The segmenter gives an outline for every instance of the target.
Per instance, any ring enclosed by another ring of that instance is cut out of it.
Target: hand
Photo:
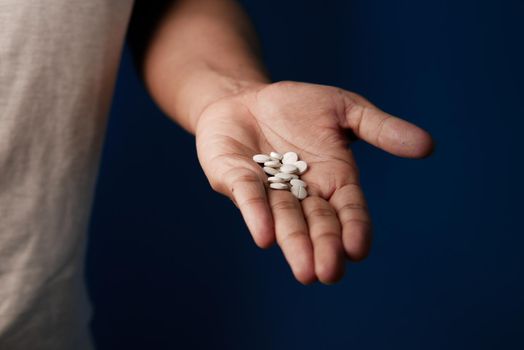
[[[199,159],[213,189],[229,197],[240,210],[257,245],[264,248],[269,246],[276,240],[281,248],[296,278],[302,283],[307,284],[319,280],[325,283],[333,283],[343,276],[345,258],[355,261],[365,258],[369,251],[371,240],[371,223],[365,200],[359,184],[358,171],[348,144],[347,131],[352,131],[354,135],[386,151],[399,156],[417,158],[429,155],[433,147],[430,135],[414,125],[385,113],[360,96],[334,87],[292,82],[281,82],[250,87],[235,95],[222,98],[206,107],[198,119],[196,134]],[[289,191],[266,190],[267,176],[252,159],[253,155],[271,151],[283,152],[294,151],[309,164],[309,169],[301,178],[307,181],[309,196],[300,203]]]

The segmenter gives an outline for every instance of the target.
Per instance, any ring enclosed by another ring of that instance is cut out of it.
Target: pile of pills
[[[253,160],[263,166],[263,170],[268,176],[269,187],[273,189],[282,190],[290,190],[294,196],[300,200],[306,198],[308,194],[306,189],[307,184],[298,177],[307,171],[308,166],[306,162],[302,160],[299,160],[298,155],[294,152],[289,152],[282,154],[276,152],[272,152],[268,155],[260,154],[253,156]]]

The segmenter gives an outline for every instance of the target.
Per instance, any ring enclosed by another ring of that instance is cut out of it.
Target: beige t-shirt
[[[133,4],[133,0],[0,0],[0,350],[75,350],[92,349],[88,328],[90,310],[83,279],[83,265],[87,225],[107,115],[124,38]]]

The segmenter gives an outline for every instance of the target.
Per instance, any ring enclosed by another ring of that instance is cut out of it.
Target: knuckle
[[[352,217],[347,219],[346,219],[341,222],[344,228],[348,227],[351,228],[358,227],[358,229],[362,231],[364,233],[370,233],[372,230],[372,226],[371,222],[367,219],[361,219]]]
[[[381,139],[384,132],[384,127],[386,123],[391,117],[392,116],[384,116],[379,122],[375,132],[376,138],[376,143],[380,145]]]
[[[245,184],[260,183],[260,180],[258,176],[255,172],[248,170],[241,171],[233,168],[224,173],[222,176],[219,176],[221,184],[224,184],[231,194],[234,194],[235,189],[239,186]]]
[[[289,200],[282,200],[272,204],[273,211],[274,210],[292,210],[297,209],[297,204],[295,201]]]
[[[361,203],[351,202],[353,203],[347,203],[343,205],[340,209],[340,212],[354,211],[355,210],[367,211],[367,206]]]
[[[341,235],[334,232],[328,231],[320,234],[314,238],[313,237],[314,242],[318,244],[319,243],[325,241],[340,240]]]
[[[366,111],[366,107],[355,103],[347,103],[345,109],[345,114],[346,118],[350,121],[349,124],[356,135],[360,137],[362,135],[361,131],[362,127],[362,123],[365,117]]]
[[[238,173],[236,175],[232,176],[231,177],[231,182],[230,180],[232,190],[233,192],[234,186],[235,187],[242,184],[249,183],[256,183],[260,182],[260,180],[257,175],[254,172],[248,171],[244,172]]]
[[[286,234],[278,239],[278,244],[281,246],[288,242],[292,241],[293,240],[299,239],[305,236],[306,234],[306,232],[302,230],[294,230]]]
[[[251,197],[244,200],[240,203],[238,205],[240,208],[254,205],[261,204],[265,204],[266,202],[266,198],[261,196],[253,196],[255,197]]]
[[[327,208],[314,208],[316,209],[312,209],[309,213],[309,216],[314,217],[331,217],[335,216],[335,212],[331,209]]]

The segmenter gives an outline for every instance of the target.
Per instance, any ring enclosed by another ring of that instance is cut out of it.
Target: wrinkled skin
[[[199,159],[213,189],[229,197],[240,210],[256,244],[263,248],[271,246],[275,240],[281,248],[297,280],[306,285],[318,280],[324,283],[334,283],[342,277],[346,259],[357,261],[367,257],[371,242],[371,222],[364,197],[359,184],[358,170],[351,152],[348,148],[348,131],[360,138],[395,155],[413,158],[425,157],[432,152],[432,140],[428,133],[407,122],[383,112],[359,95],[333,87],[293,82],[281,82],[272,84],[253,86],[214,102],[207,106],[199,117],[196,132]],[[301,178],[307,182],[309,197],[300,202],[289,191],[267,190],[267,176],[260,166],[251,159],[253,155],[261,153],[267,154],[273,150],[279,152],[294,151],[309,164],[309,169]]]

